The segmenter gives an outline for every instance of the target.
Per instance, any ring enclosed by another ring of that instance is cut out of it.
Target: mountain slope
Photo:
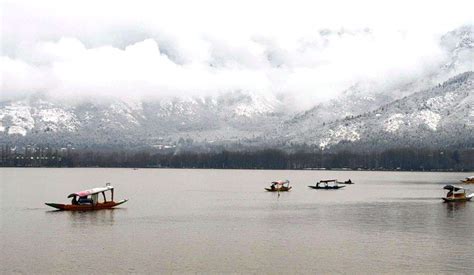
[[[367,149],[376,149],[401,146],[446,147],[451,146],[474,146],[474,72],[466,72],[430,89],[422,91],[393,102],[377,109],[358,116],[334,121],[316,129],[307,129],[294,136],[290,137],[287,142],[316,144],[323,149],[334,147],[344,148],[348,146]]]
[[[76,103],[58,101],[44,96],[36,96],[21,100],[0,103],[0,132],[5,142],[59,143],[72,142],[79,145],[96,144],[128,144],[157,145],[172,143],[182,139],[200,142],[229,141],[245,138],[253,138],[270,129],[276,123],[287,118],[281,103],[274,97],[241,92],[234,92],[211,97],[177,98],[166,98],[143,101],[135,101],[114,99],[86,100]]]
[[[342,92],[340,96],[328,102],[319,104],[287,121],[279,127],[274,134],[277,136],[300,136],[302,131],[309,128],[316,129],[334,120],[357,116],[376,109],[384,105],[414,93],[428,89],[453,77],[461,73],[468,71],[474,71],[474,25],[466,25],[447,33],[440,38],[440,45],[446,54],[444,61],[440,66],[434,69],[426,76],[403,82],[397,85],[388,85],[371,81],[359,82]]]
[[[311,144],[323,149],[355,147],[369,149],[406,145],[421,146],[472,146],[473,109],[472,96],[472,72],[474,68],[474,26],[465,26],[446,34],[439,40],[446,53],[444,63],[432,69],[431,73],[406,81],[389,81],[391,85],[370,81],[358,82],[342,92],[340,96],[328,102],[320,103],[301,113],[297,113],[274,95],[237,91],[202,97],[172,97],[144,100],[122,100],[115,98],[78,99],[74,102],[49,97],[45,95],[34,95],[23,99],[0,102],[0,143],[20,144],[45,143],[63,145],[70,142],[78,146],[113,146],[182,147],[191,148],[200,146],[209,147],[222,145],[240,149],[246,146],[285,146]]]

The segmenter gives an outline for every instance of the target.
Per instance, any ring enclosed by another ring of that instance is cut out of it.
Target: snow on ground
[[[428,128],[436,132],[438,124],[442,116],[430,110],[422,110],[416,115],[417,119],[419,119],[425,123]]]
[[[32,116],[30,107],[25,105],[21,103],[14,103],[0,110],[0,118],[3,122],[1,127],[2,131],[6,131],[6,127],[10,126],[8,129],[8,134],[17,134],[25,136],[29,130],[34,129],[35,122]],[[9,125],[4,124],[5,120],[9,120]]]
[[[319,145],[321,149],[325,149],[332,145],[336,144],[342,141],[349,141],[353,142],[359,140],[360,140],[360,135],[356,130],[355,126],[350,126],[348,127],[340,125],[336,130],[329,130],[329,133],[327,137],[321,139]]]
[[[384,129],[386,132],[395,133],[400,127],[400,126],[404,124],[404,121],[405,115],[401,114],[402,113],[398,113],[391,116],[387,119],[384,122]]]
[[[75,115],[62,109],[56,108],[52,108],[48,109],[40,110],[37,115],[38,120],[42,121],[45,125],[47,127],[52,131],[57,131],[60,127],[67,131],[75,131],[77,128],[78,122]]]
[[[234,110],[235,114],[239,116],[251,117],[255,115],[270,113],[274,111],[277,103],[276,99],[268,97],[261,95],[254,94],[250,94],[250,102],[246,103],[241,103],[236,106]]]
[[[455,98],[454,93],[450,92],[448,93],[447,93],[443,96],[439,96],[431,98],[426,101],[426,104],[433,110],[440,110],[448,106],[453,102],[455,101]]]

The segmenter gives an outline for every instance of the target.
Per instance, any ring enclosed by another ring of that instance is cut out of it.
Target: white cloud
[[[2,95],[8,96],[39,91],[60,95],[152,96],[205,94],[236,90],[245,90],[266,93],[281,93],[299,98],[304,102],[328,99],[360,79],[384,80],[399,77],[411,77],[422,74],[443,60],[443,54],[438,44],[439,35],[460,25],[472,23],[471,1],[434,2],[394,1],[389,3],[377,1],[278,1],[274,2],[236,1],[29,1],[2,1]]]

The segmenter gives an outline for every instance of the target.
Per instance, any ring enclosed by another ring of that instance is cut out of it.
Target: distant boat
[[[446,196],[446,197],[441,198],[446,202],[462,202],[469,201],[474,197],[474,193],[470,194],[471,195],[466,195],[466,190],[462,187],[451,185],[447,185],[442,188],[449,191]]]
[[[347,179],[349,180],[343,182],[339,182],[337,183],[350,184],[356,184],[352,181],[350,180],[352,179]]]
[[[471,177],[468,177],[463,180],[461,180],[462,183],[469,184],[474,184],[474,176],[469,176]]]
[[[332,179],[334,180],[321,180],[318,182],[317,182],[315,186],[307,186],[314,189],[333,190],[340,189],[345,187],[345,185],[339,185],[339,181],[338,183],[336,179]]]
[[[293,188],[290,186],[289,185],[289,180],[284,180],[286,181],[280,180],[279,181],[275,181],[271,184],[270,188],[266,188],[264,189],[270,192],[284,192],[289,191]]]
[[[125,199],[117,202],[114,201],[114,187],[108,183],[105,187],[100,187],[78,192],[70,194],[67,198],[72,198],[71,204],[44,203],[49,206],[60,210],[77,211],[88,211],[105,209],[109,209],[122,204],[129,201]],[[102,194],[103,201],[99,203],[99,194]],[[110,192],[110,200],[107,200],[106,192]]]

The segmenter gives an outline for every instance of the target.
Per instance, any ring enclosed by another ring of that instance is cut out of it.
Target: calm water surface
[[[468,173],[420,173],[398,172],[209,170],[138,169],[19,169],[0,169],[0,273],[171,273],[195,272],[234,273],[386,273],[474,273],[474,202],[454,205],[441,202],[443,184],[456,183]],[[116,188],[116,199],[129,198],[129,202],[117,209],[92,212],[72,212],[52,211],[43,202],[68,202],[67,195],[73,192],[103,185],[110,181]],[[356,184],[337,191],[313,190],[306,186],[324,178],[352,179]],[[289,179],[294,187],[292,191],[278,195],[263,190],[273,179]]]

